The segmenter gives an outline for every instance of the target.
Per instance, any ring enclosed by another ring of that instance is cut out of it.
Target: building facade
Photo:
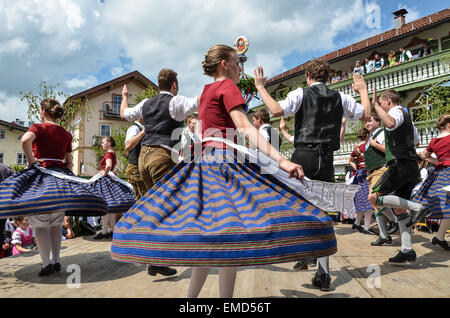
[[[103,137],[110,136],[115,129],[128,128],[131,124],[120,118],[120,107],[122,100],[121,94],[123,85],[126,84],[128,88],[130,106],[136,105],[135,100],[136,96],[146,88],[150,86],[159,89],[156,85],[138,71],[135,71],[122,76],[89,89],[69,97],[72,100],[80,100],[82,106],[79,112],[76,113],[69,125],[74,139],[72,146],[73,148],[73,171],[76,175],[83,176],[92,176],[98,173],[99,165],[99,159],[96,154],[92,149],[94,145],[100,146]],[[118,161],[118,165],[124,164]]]
[[[11,167],[15,165],[26,167],[28,163],[25,155],[22,148],[21,143],[21,139],[23,135],[28,129],[28,127],[25,127],[23,122],[16,120],[16,122],[8,122],[0,119],[0,163],[7,165]]]
[[[350,73],[350,68],[355,66],[356,61],[361,61],[363,66],[366,56],[370,61],[377,54],[386,59],[391,50],[396,51],[396,60],[399,61],[400,49],[402,47],[411,52],[414,59],[363,75],[367,83],[370,98],[375,87],[378,94],[387,89],[394,89],[401,93],[402,105],[407,108],[419,131],[421,142],[417,151],[422,151],[426,146],[431,138],[437,134],[436,130],[428,127],[416,116],[418,108],[431,107],[418,100],[431,85],[446,82],[450,79],[450,9],[446,9],[406,24],[404,15],[408,13],[404,9],[394,13],[394,28],[390,30],[327,54],[319,58],[326,60],[330,65],[331,71],[330,78],[335,72],[342,77],[344,72]],[[305,68],[307,62],[299,66],[276,76],[268,80],[266,86],[267,90],[276,100],[280,100],[286,93],[299,87],[306,87]],[[356,137],[352,134],[358,126],[358,122],[347,121],[346,131],[350,132],[341,144],[341,149],[335,152],[335,170],[337,174],[343,174],[348,163],[348,158],[356,143]],[[352,89],[352,77],[328,83],[330,88],[351,95],[358,101],[360,96]],[[432,54],[421,57],[420,53],[425,43],[432,49]],[[278,126],[279,118],[272,118],[274,128]],[[293,127],[293,116],[287,120],[288,126]],[[290,157],[289,150],[284,154]],[[431,115],[430,120],[436,119]]]

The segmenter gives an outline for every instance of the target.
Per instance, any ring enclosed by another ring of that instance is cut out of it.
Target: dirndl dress
[[[167,266],[212,267],[247,266],[271,264],[323,257],[336,253],[337,245],[331,218],[327,216],[325,212],[306,201],[303,197],[270,174],[261,174],[261,169],[257,164],[249,162],[248,157],[241,161],[234,150],[214,149],[209,154],[188,163],[182,162],[178,164],[145,194],[137,202],[117,223],[114,231],[111,250],[112,259],[118,261]]]
[[[97,216],[106,214],[106,202],[87,184],[78,182],[73,180],[78,179],[70,170],[64,167],[52,166],[47,168],[43,168],[38,165],[34,165],[11,176],[0,183],[0,218],[16,216],[25,216],[29,217],[30,225],[34,227],[52,225],[61,225],[65,215],[72,216],[77,216],[92,215]]]
[[[96,192],[100,194],[102,198],[106,201],[107,205],[107,213],[123,213],[130,209],[136,202],[136,198],[132,187],[129,183],[124,181],[119,178],[113,173],[109,172],[108,176],[102,176],[98,174],[91,178],[90,181],[91,185]]]
[[[450,184],[450,166],[446,166],[442,168],[437,168],[427,177],[413,197],[412,201],[419,203],[430,209],[432,214],[427,219],[450,219],[450,192],[444,190],[443,188]]]

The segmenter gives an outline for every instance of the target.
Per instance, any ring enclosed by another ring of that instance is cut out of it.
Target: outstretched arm
[[[264,73],[263,69],[260,65],[254,72],[255,78],[255,84],[256,88],[264,103],[274,117],[284,116],[284,112],[280,104],[273,99],[264,87],[266,82],[266,77],[264,77]]]
[[[354,90],[358,92],[360,96],[361,100],[361,104],[364,108],[364,115],[359,119],[362,121],[366,122],[370,120],[371,114],[371,109],[370,100],[368,95],[367,86],[362,75],[358,73],[355,73],[353,77],[353,86]]]
[[[293,163],[284,158],[259,132],[249,121],[246,115],[245,115],[243,107],[239,106],[230,111],[230,116],[239,132],[246,138],[248,138],[249,142],[254,145],[257,145],[257,148],[277,162],[279,163],[281,169],[289,173],[290,177],[294,177],[301,180],[304,176],[303,170],[301,166]]]

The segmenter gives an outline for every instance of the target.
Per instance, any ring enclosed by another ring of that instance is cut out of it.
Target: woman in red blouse
[[[251,162],[245,151],[238,152],[239,145],[234,145],[238,135],[242,136],[277,163],[287,176],[302,179],[304,174],[301,166],[285,159],[249,121],[244,111],[245,102],[237,85],[242,70],[239,58],[233,48],[223,45],[216,45],[208,51],[202,64],[205,74],[214,78],[214,83],[206,84],[199,100],[199,123],[202,128],[203,153],[201,157],[189,162],[180,162],[138,201],[116,225],[111,251],[113,260],[168,266],[186,266],[193,267],[188,293],[188,297],[198,297],[211,267],[219,267],[219,297],[232,297],[235,283],[237,267],[270,264],[331,255],[337,251],[332,221],[326,214],[306,201],[296,192],[278,180],[263,167]]]
[[[64,110],[56,99],[45,99],[41,102],[40,115],[42,123],[32,125],[28,131],[23,135],[21,141],[23,149],[28,161],[29,167],[14,175],[0,184],[0,216],[27,216],[30,224],[35,232],[42,261],[42,268],[38,275],[45,276],[61,270],[60,257],[60,250],[62,238],[61,229],[65,214],[70,215],[84,215],[88,212],[95,215],[104,215],[106,210],[106,202],[90,186],[78,182],[70,169],[72,165],[72,135],[56,123],[64,115]]]
[[[421,154],[423,159],[435,165],[435,169],[423,183],[413,198],[412,201],[425,205],[432,213],[429,219],[441,219],[441,223],[437,234],[432,240],[432,244],[437,244],[446,250],[450,250],[450,248],[445,238],[445,234],[450,225],[450,205],[449,201],[450,193],[442,189],[450,184],[450,114],[445,114],[438,119],[436,127],[440,130],[440,134],[436,137],[432,139],[426,149]],[[434,152],[437,158],[430,157]]]
[[[114,149],[116,143],[113,137],[109,136],[102,139],[102,147],[105,151],[105,155],[100,162],[100,169],[99,174],[100,178],[93,183],[93,187],[100,193],[107,203],[108,207],[108,214],[102,216],[102,231],[93,238],[97,240],[113,237],[112,234],[116,221],[121,214],[127,211],[136,201],[134,194],[131,187],[126,185],[127,183],[121,180],[113,174],[117,161]],[[107,230],[109,226],[110,231]]]
[[[359,142],[355,147],[349,158],[349,164],[354,170],[353,184],[360,185],[360,190],[355,195],[355,201],[356,215],[354,223],[352,225],[352,229],[360,232],[364,234],[378,235],[370,226],[373,210],[374,210],[372,205],[368,199],[369,191],[369,185],[366,179],[368,174],[365,168],[364,157],[365,148],[370,135],[370,133],[365,127],[358,132],[358,140]],[[361,222],[364,215],[364,229],[361,225]]]

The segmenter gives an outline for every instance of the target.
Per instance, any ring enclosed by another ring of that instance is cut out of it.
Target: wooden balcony
[[[387,89],[394,89],[398,91],[403,91],[425,86],[430,85],[450,75],[450,69],[449,65],[450,55],[450,49],[436,53],[426,57],[420,58],[363,75],[367,84],[369,94],[373,93],[374,87],[376,87],[377,93]],[[353,78],[328,85],[330,88],[352,96],[359,100],[359,95],[352,88]]]

